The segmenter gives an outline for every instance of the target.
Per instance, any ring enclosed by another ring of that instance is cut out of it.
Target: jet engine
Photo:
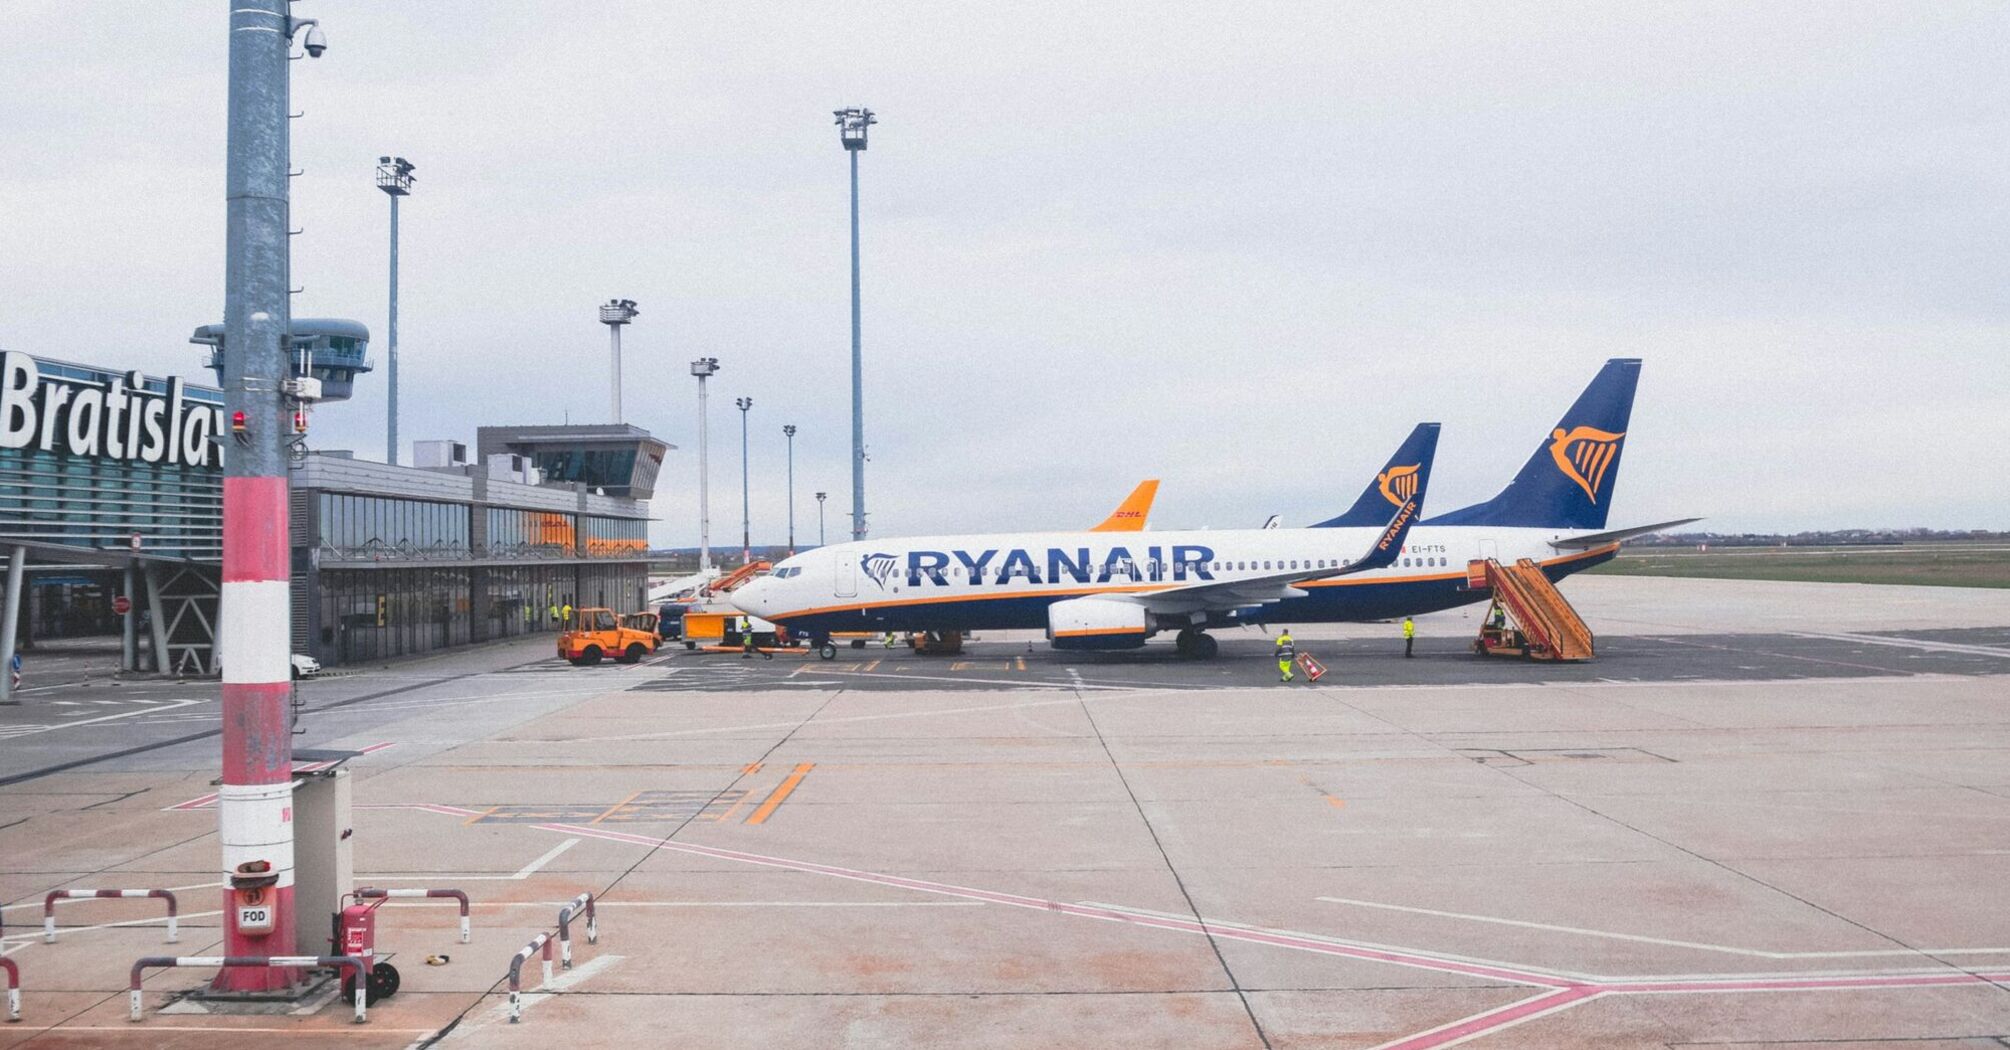
[[[1086,597],[1057,602],[1049,606],[1047,636],[1054,648],[1062,650],[1115,650],[1141,647],[1151,632],[1146,608],[1133,602],[1096,597]]]

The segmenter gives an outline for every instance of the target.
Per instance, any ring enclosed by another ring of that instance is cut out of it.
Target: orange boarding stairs
[[[755,560],[711,581],[705,585],[703,592],[708,595],[715,595],[727,593],[771,568],[771,563],[764,560]]]
[[[1490,589],[1526,640],[1525,654],[1532,660],[1581,661],[1595,657],[1593,634],[1574,609],[1533,560],[1522,558],[1510,567],[1492,559],[1468,563],[1468,585],[1477,589]],[[1488,641],[1483,631],[1482,646],[1486,649]]]

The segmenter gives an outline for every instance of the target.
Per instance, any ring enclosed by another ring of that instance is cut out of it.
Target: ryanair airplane
[[[1430,612],[1487,600],[1490,594],[1467,587],[1468,561],[1534,559],[1553,581],[1610,559],[1622,540],[1697,519],[1606,531],[1639,368],[1638,359],[1610,360],[1503,492],[1483,503],[1420,521],[1439,430],[1436,423],[1420,424],[1347,512],[1307,528],[1146,532],[1133,537],[1099,532],[962,535],[842,543],[799,554],[729,596],[737,608],[816,641],[826,659],[836,654],[827,637],[833,631],[959,631],[1042,627],[1057,650],[1134,649],[1159,632],[1174,631],[1179,655],[1206,660],[1218,650],[1207,629],[1249,624],[1366,621]]]

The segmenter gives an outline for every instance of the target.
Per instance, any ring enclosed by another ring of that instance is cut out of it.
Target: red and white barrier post
[[[173,893],[162,889],[91,889],[71,888],[51,891],[46,895],[44,905],[44,929],[45,943],[56,943],[57,929],[54,913],[58,900],[93,899],[164,899],[167,903],[167,943],[178,942],[178,903]]]
[[[467,893],[457,889],[436,889],[402,888],[394,889],[362,888],[355,891],[354,896],[359,899],[386,898],[417,898],[456,899],[459,905],[460,943],[471,943],[470,902]]]
[[[289,128],[287,104],[290,42],[302,24],[290,17],[288,0],[233,0],[230,13],[223,367],[225,434],[215,436],[223,449],[222,576],[217,642],[222,668],[222,779],[218,799],[223,874],[240,884],[224,891],[224,958],[292,958],[294,944],[294,851],[291,796],[290,633],[287,448],[293,425],[282,385],[291,375],[286,344],[290,327],[288,210]],[[212,986],[218,992],[260,992],[290,988],[298,975],[281,965],[224,963]]]
[[[260,970],[278,973],[290,973],[298,969],[321,967],[354,971],[354,1024],[366,1023],[368,968],[362,958],[354,956],[215,956],[211,957],[142,957],[132,965],[129,977],[130,1021],[139,1022],[144,1020],[142,981],[143,971],[150,968],[194,967],[221,967],[227,970]]]
[[[11,959],[0,955],[0,970],[5,972],[7,979],[7,1022],[12,1023],[21,1021],[21,998],[18,965]]]
[[[521,1020],[521,968],[531,955],[542,951],[543,981],[548,984],[552,979],[552,960],[551,935],[547,933],[540,933],[514,956],[510,965],[508,981],[509,985],[509,1023],[514,1024]]]
[[[583,893],[561,909],[558,919],[559,940],[561,947],[561,968],[569,970],[572,966],[572,957],[570,935],[570,920],[583,908],[586,919],[586,932],[589,945],[597,942],[597,924],[592,893]]]

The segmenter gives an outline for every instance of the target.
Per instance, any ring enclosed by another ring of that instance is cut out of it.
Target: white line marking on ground
[[[534,991],[525,991],[521,998],[521,1011],[526,1014],[537,1005],[557,994],[561,994],[616,965],[626,957],[616,955],[599,955],[567,971],[561,971],[553,980]],[[502,1000],[478,1017],[464,1021],[445,1037],[444,1042],[463,1041],[474,1033],[491,1025],[508,1023],[509,1008],[506,991],[499,993]],[[526,962],[523,971],[535,977],[534,962]]]
[[[2010,648],[2006,648],[1945,641],[1836,632],[1815,632],[1797,631],[1790,632],[1793,636],[1867,644],[1918,649],[1939,652],[2010,658]]]
[[[804,724],[799,720],[749,724],[610,736],[566,738],[517,738],[489,741],[495,743],[548,745],[553,743],[617,742],[799,727]],[[1076,705],[1086,700],[1115,698],[1080,698],[1071,696],[1063,699],[969,706],[965,707],[817,719],[811,725],[818,727],[842,724],[990,712],[1047,706]],[[1070,687],[1056,685],[1043,687],[1044,691],[1066,690]],[[1138,689],[1122,691],[1137,694],[1153,691]],[[1191,692],[1180,690],[1163,690],[1157,692]]]
[[[1769,959],[1798,959],[1908,957],[1954,955],[1993,955],[2010,954],[2010,948],[1900,949],[1783,952],[1663,938],[1496,917],[1436,910],[1353,899],[1321,896],[1314,899],[1324,902],[1547,931]]]
[[[405,875],[381,874],[355,877],[360,884],[370,881],[453,881],[482,880],[486,881],[509,880],[521,881],[536,873],[551,861],[580,842],[577,838],[568,838],[511,875],[468,874],[445,872]],[[558,902],[562,905],[570,902]]]
[[[140,707],[125,712],[51,725],[10,727],[0,731],[0,737],[13,738],[61,729],[69,729],[87,725],[143,715],[157,714],[165,710],[208,702],[199,698],[174,702],[168,707],[156,706]]]

